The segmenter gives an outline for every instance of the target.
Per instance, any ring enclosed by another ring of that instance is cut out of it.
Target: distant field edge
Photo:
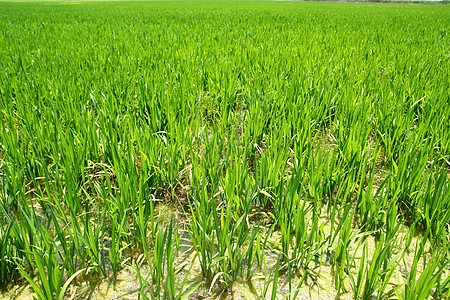
[[[271,0],[274,1],[282,1],[303,2],[335,2],[340,3],[338,2],[347,3],[370,3],[399,4],[449,4],[450,2],[449,0],[434,0],[420,1],[398,0],[382,0],[378,1],[370,0]]]
[[[426,0],[422,1],[418,0],[378,0],[380,1],[374,0],[209,0],[211,1],[205,0],[0,0],[0,3],[12,3],[19,2],[24,3],[28,2],[31,3],[35,3],[39,2],[42,3],[49,2],[53,3],[70,2],[78,2],[76,3],[85,2],[87,3],[92,2],[218,2],[216,3],[225,2],[322,2],[345,3],[369,3],[376,4],[374,3],[391,4],[449,4],[450,0]]]

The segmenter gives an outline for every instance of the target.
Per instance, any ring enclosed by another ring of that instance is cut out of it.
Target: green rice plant
[[[77,253],[76,243],[72,241],[75,241],[74,233],[66,228],[67,224],[60,224],[62,217],[60,217],[60,212],[58,213],[56,209],[53,208],[51,215],[55,233],[54,238],[57,251],[58,255],[65,261],[65,266],[67,273],[71,274],[75,274],[78,270],[82,260],[83,254]]]
[[[102,230],[104,222],[104,217],[98,225],[96,220],[91,217],[97,213],[88,210],[79,220],[77,215],[73,210],[69,211],[69,217],[67,223],[55,225],[56,237],[58,239],[65,257],[71,260],[67,267],[74,271],[79,266],[86,267],[86,273],[91,272],[95,274],[106,274],[106,269],[101,267],[100,251],[98,242],[102,240],[103,236]],[[67,243],[66,234],[70,239],[70,243]]]
[[[394,162],[391,166],[391,172],[396,177],[392,177],[391,182],[391,194],[399,197],[399,204],[406,213],[415,218],[420,212],[421,208],[417,206],[418,204],[418,199],[422,196],[424,185],[427,180],[428,175],[424,172],[427,165],[428,158],[425,147],[415,151],[412,141],[410,139],[405,151],[399,154],[399,160],[398,165]]]
[[[278,260],[277,266],[276,268],[274,277],[273,282],[272,288],[271,295],[270,299],[273,300],[277,299],[277,290],[279,278],[279,272],[280,268],[279,264],[280,260]]]
[[[353,175],[343,177],[336,191],[336,193],[331,202],[332,203],[328,203],[327,212],[329,216],[331,223],[330,232],[327,238],[325,238],[326,250],[328,254],[330,254],[336,240],[342,229],[344,225],[348,227],[349,225],[351,228],[352,219],[351,217],[349,221],[340,217],[345,214],[345,212],[350,213],[348,211],[353,204],[352,202],[355,189],[356,189],[356,183],[354,183],[352,179]],[[340,219],[342,221],[337,221]]]
[[[352,290],[353,299],[359,299],[361,293],[363,288],[364,288],[364,278],[366,270],[367,256],[368,251],[367,244],[362,243],[364,239],[361,239],[358,243],[358,244],[356,248],[357,251],[362,244],[363,244],[363,245],[362,255],[360,259],[359,260],[359,264],[357,268],[355,263],[355,265],[356,271],[357,269],[356,276],[356,280],[354,275],[350,272],[349,275],[350,283]]]
[[[185,131],[178,127],[174,125],[173,132],[168,132],[165,141],[166,145],[164,154],[165,166],[165,176],[166,180],[170,186],[171,193],[173,199],[175,196],[175,187],[179,184],[181,180],[180,176],[185,168],[186,157],[187,153],[186,147],[184,146],[185,136],[184,138]],[[172,129],[172,126],[168,127]]]
[[[188,269],[184,277],[178,275],[183,269],[185,265],[178,269],[175,264],[175,257],[179,247],[179,237],[176,229],[173,228],[173,221],[172,219],[166,228],[158,230],[156,237],[151,270],[145,279],[139,270],[139,266],[135,266],[140,285],[139,296],[145,299],[186,299],[199,288],[202,282],[192,283],[189,286],[188,276],[192,266]],[[151,295],[148,297],[146,292]]]
[[[356,211],[360,214],[361,218],[361,225],[367,230],[374,230],[377,226],[378,215],[382,212],[382,201],[376,199],[383,197],[380,193],[384,189],[385,179],[384,181],[377,190],[377,192],[374,197],[373,192],[373,187],[374,179],[371,175],[367,184],[367,188],[364,188],[364,184],[360,184],[357,197]],[[373,165],[372,167],[371,174],[373,171]],[[361,177],[365,177],[364,173]]]
[[[394,294],[394,290],[386,291],[388,285],[401,260],[405,254],[405,250],[409,245],[408,241],[404,242],[405,249],[398,249],[396,246],[399,239],[398,234],[400,231],[400,227],[402,224],[402,218],[398,216],[397,204],[393,200],[387,209],[385,224],[385,234],[380,237],[380,239],[384,238],[384,247],[383,251],[385,252],[382,269],[379,273],[379,282],[377,295],[378,299],[382,299],[392,297]]]
[[[404,255],[404,251],[399,251],[398,253],[394,253],[393,245],[396,243],[396,239],[389,234],[381,233],[380,238],[377,242],[375,250],[371,258],[368,255],[368,243],[363,243],[363,253],[360,261],[356,279],[356,281],[352,273],[349,273],[349,276],[353,291],[354,299],[369,299],[375,292],[378,288],[377,299],[384,299],[393,295],[393,291],[384,292],[401,259]],[[397,223],[397,230],[401,223]],[[357,248],[359,248],[360,242]]]
[[[141,246],[147,260],[150,260],[147,240],[155,239],[160,221],[161,215],[155,216],[155,190],[162,185],[163,174],[161,172],[161,167],[158,162],[161,158],[162,147],[162,143],[158,137],[142,129],[142,132],[136,134],[144,137],[138,140],[138,146],[140,154],[140,164],[138,173],[138,188],[136,206],[134,209],[132,218],[134,231],[132,235],[135,238],[134,243]],[[134,188],[131,184],[129,188]]]
[[[314,277],[314,270],[317,266],[312,265],[313,260],[317,262],[321,257],[322,251],[322,247],[325,241],[321,240],[320,228],[318,228],[319,214],[313,206],[304,207],[305,200],[302,207],[298,203],[292,218],[293,226],[286,226],[285,220],[280,223],[282,250],[279,254],[282,264],[280,268],[287,276],[288,290],[287,299],[296,299],[300,289],[308,276]],[[299,277],[298,282],[295,287],[293,285],[295,276]],[[283,220],[283,215],[278,220]]]
[[[129,207],[134,208],[137,206],[138,198],[138,192],[137,188],[139,184],[139,171],[137,167],[137,161],[135,155],[135,142],[132,133],[126,135],[124,131],[121,140],[121,147],[116,150],[112,166],[115,172],[113,173],[117,187],[120,192],[113,196],[108,198],[112,200],[112,210],[117,209],[117,215],[121,218],[127,215],[123,229],[124,235],[129,234],[130,230],[130,226],[128,221]],[[132,126],[126,118],[123,122]]]
[[[219,132],[209,133],[204,126],[200,131],[198,139],[198,142],[201,143],[203,149],[201,157],[199,161],[204,177],[205,184],[209,187],[210,193],[214,194],[218,192],[221,178],[225,172],[224,153],[226,144],[223,138]],[[239,165],[238,163],[229,167],[236,169]]]
[[[0,206],[0,211],[2,211],[3,218],[1,219],[0,223],[0,279],[5,280],[13,273],[14,267],[13,261],[9,257],[13,257],[14,251],[13,247],[11,245],[11,240],[12,236],[11,229],[13,226],[13,221],[5,209],[2,202]]]
[[[447,227],[450,221],[450,207],[449,183],[447,175],[447,172],[444,168],[439,171],[434,172],[428,179],[426,190],[422,197],[418,198],[417,205],[417,210],[418,220],[420,220],[431,233],[431,237],[437,244],[447,234]]]
[[[248,131],[244,137],[252,137],[252,142],[258,145],[262,142],[264,135],[269,127],[270,125],[271,118],[274,114],[272,101],[264,97],[260,96],[258,100],[256,100],[256,96],[252,96],[255,101],[249,101],[249,106],[247,109],[248,113],[247,120],[247,124],[245,127]],[[241,112],[237,111],[241,119],[242,119]]]
[[[262,236],[259,232],[261,226],[257,226],[252,228],[251,234],[248,239],[248,243],[244,251],[245,255],[242,261],[242,265],[243,264],[247,271],[246,274],[243,269],[242,272],[244,274],[244,278],[251,279],[253,274],[253,267],[255,262],[259,268],[262,264],[261,259],[264,254],[263,250],[264,244],[261,240],[261,236]]]
[[[409,110],[405,117],[405,110],[407,110],[406,103],[400,101],[395,105],[393,105],[391,100],[382,99],[378,102],[377,100],[376,111],[377,118],[375,122],[378,137],[383,146],[384,152],[384,157],[385,161],[390,163],[393,161],[397,161],[400,153],[405,145],[405,141],[407,140],[407,136],[413,126],[411,115],[412,110]]]
[[[151,272],[152,282],[155,287],[155,295],[160,295],[162,291],[161,288],[165,288],[164,287],[161,281],[162,281],[165,275],[165,259],[172,259],[166,256],[171,253],[171,248],[166,250],[170,252],[165,252],[166,248],[167,241],[172,239],[172,237],[167,235],[170,233],[171,234],[173,233],[166,231],[171,229],[167,228],[165,231],[159,230],[156,236],[153,254],[153,267]]]
[[[96,203],[91,212],[88,205],[86,205],[85,214],[86,215],[84,229],[89,230],[87,234],[88,238],[85,237],[81,239],[87,248],[89,255],[94,261],[98,268],[100,265],[104,276],[109,276],[107,269],[111,268],[114,276],[116,276],[122,265],[122,253],[130,244],[129,215],[137,216],[128,212],[132,209],[127,208],[121,197],[119,201],[112,193],[113,188],[111,184],[110,175],[105,174],[106,182],[101,184],[89,182],[91,189],[96,191]],[[141,221],[139,225],[137,232],[143,234],[136,239],[144,245],[147,245],[147,221]],[[89,216],[94,214],[98,215],[102,220],[100,224],[92,224]],[[142,200],[140,198],[138,210],[144,217],[144,210]],[[130,186],[120,182],[125,193],[130,190]],[[153,203],[150,205],[152,210],[146,213],[153,215]],[[88,195],[86,198],[91,200],[90,202],[95,203]],[[152,231],[155,225],[151,224]],[[131,191],[128,198],[133,195]],[[90,229],[94,225],[95,229]],[[91,242],[86,243],[86,240]],[[103,210],[99,210],[103,207]]]
[[[443,298],[447,297],[448,299],[448,293],[450,289],[450,280],[447,276],[445,279],[442,278],[443,272],[441,272],[436,281],[436,287],[434,292],[432,292],[433,297],[438,298]]]
[[[92,210],[91,211],[87,205],[85,214],[78,218],[76,217],[72,217],[72,224],[74,223],[77,225],[72,225],[72,229],[74,232],[74,243],[78,253],[77,254],[81,262],[86,264],[86,270],[96,275],[103,275],[104,277],[108,277],[108,273],[106,263],[103,256],[103,241],[105,237],[105,231],[106,213],[99,217],[98,217],[96,211]]]
[[[177,289],[176,284],[174,279],[175,275],[174,255],[179,246],[179,240],[178,235],[175,231],[175,234],[172,232],[173,228],[172,219],[169,225],[166,230],[167,230],[166,240],[167,240],[165,247],[165,258],[167,271],[167,275],[165,284],[164,289],[164,298],[176,299]],[[174,234],[177,239],[173,240]]]
[[[337,146],[340,156],[350,168],[357,168],[363,159],[367,148],[367,143],[371,129],[371,106],[372,100],[368,99],[369,100],[349,101],[345,101],[341,102],[342,107],[337,107],[337,123],[337,140],[338,138]],[[358,98],[365,99],[364,89],[362,89],[361,94]]]
[[[227,170],[223,183],[221,181],[221,189],[223,193],[219,193],[208,199],[208,203],[211,207],[211,212],[210,214],[212,230],[209,237],[205,236],[214,248],[216,252],[211,259],[213,264],[217,266],[214,277],[210,283],[212,286],[221,276],[226,287],[236,280],[238,276],[244,276],[247,261],[247,275],[249,273],[256,255],[253,247],[256,242],[257,231],[253,230],[251,234],[248,222],[248,218],[252,201],[252,194],[246,192],[244,200],[237,196],[243,192],[239,188],[249,191],[253,184],[247,180],[245,174],[243,177],[240,171],[240,166],[236,165],[232,172]],[[206,197],[205,189],[202,196]],[[194,234],[193,239],[199,238]]]
[[[277,260],[277,263],[274,272],[269,275],[267,274],[268,270],[265,266],[265,275],[267,279],[265,282],[263,290],[261,296],[262,299],[267,299],[270,285],[270,283],[272,283],[272,287],[270,297],[271,300],[273,300],[277,299],[277,290],[280,274],[281,267],[280,264],[282,262],[282,258],[279,256]]]
[[[220,209],[216,204],[214,199],[212,199],[212,205],[213,211],[219,212],[213,214],[214,220],[215,233],[217,237],[217,255],[215,259],[216,263],[220,266],[220,271],[215,277],[216,279],[219,274],[223,277],[226,287],[230,281],[236,280],[237,276],[239,275],[240,267],[245,266],[242,262],[243,258],[241,253],[241,249],[247,237],[248,233],[245,227],[245,217],[248,213],[248,205],[246,209],[247,213],[242,215],[238,220],[234,220],[232,210],[233,198],[229,197],[227,203],[226,201]]]
[[[190,229],[189,232],[195,251],[198,252],[202,275],[207,282],[211,282],[217,270],[214,269],[213,264],[214,245],[213,234],[214,229],[213,224],[213,214],[218,213],[212,210],[208,195],[206,185],[199,191],[194,191],[194,203],[190,205],[190,210],[192,215],[192,219],[188,221]]]
[[[73,273],[71,277],[65,280],[66,267],[71,257],[58,256],[58,247],[50,233],[49,228],[42,224],[43,220],[38,218],[35,210],[33,209],[22,207],[21,212],[22,221],[19,228],[15,228],[15,244],[18,249],[23,255],[13,257],[15,265],[22,276],[29,282],[39,299],[63,299],[65,291],[74,278],[80,274],[84,269]],[[37,283],[33,278],[32,271],[37,269]],[[23,239],[18,239],[20,234]]]
[[[400,258],[405,254],[401,251],[394,256],[391,255],[394,253],[392,248],[396,241],[391,233],[397,233],[400,223],[401,222],[396,222],[396,229],[387,233],[382,232],[379,239],[377,239],[376,248],[371,258],[369,255],[368,248],[368,244],[365,237],[371,233],[361,233],[358,237],[359,241],[355,250],[351,266],[356,267],[356,279],[353,272],[348,272],[349,277],[354,299],[369,299],[378,287],[378,293],[377,297],[380,299],[384,299],[384,297],[389,297],[392,291],[386,294],[385,291],[387,285],[395,270]],[[362,245],[362,256],[360,259],[358,268],[355,261],[356,253]],[[392,219],[397,220],[396,214],[391,214],[393,215]]]
[[[320,208],[318,205],[302,199],[298,192],[301,188],[302,183],[295,178],[294,180],[289,181],[286,192],[282,193],[281,197],[278,201],[276,224],[280,231],[281,237],[280,243],[281,245],[279,254],[283,264],[281,266],[283,270],[287,271],[290,277],[298,271],[303,272],[302,279],[299,284],[314,270],[310,265],[312,261],[317,259],[322,254],[322,247],[325,243],[320,233],[319,222]],[[292,292],[291,280],[289,280],[289,290]]]
[[[26,186],[25,188],[24,174],[23,170],[18,168],[14,165],[8,164],[3,164],[2,169],[2,203],[6,209],[14,211],[18,210],[21,199],[25,192]]]
[[[108,251],[109,259],[113,273],[114,277],[116,276],[118,272],[122,265],[122,251],[129,247],[129,244],[123,244],[124,240],[124,236],[126,236],[123,231],[124,225],[126,221],[126,215],[122,216],[120,220],[112,210],[109,217],[111,224],[111,239],[110,241],[111,245]],[[104,261],[104,258],[101,259]]]
[[[377,161],[375,160],[369,161],[362,168],[359,175],[360,179],[357,185],[357,194],[353,200],[356,202],[356,211],[359,215],[359,226],[366,231],[377,231],[382,229],[386,225],[385,220],[386,220],[387,208],[392,199],[396,198],[385,191],[390,189],[389,188],[390,179],[392,175],[390,174],[383,178],[383,177],[377,179],[375,178]],[[373,157],[378,157],[380,151],[376,151]]]
[[[323,187],[323,201],[327,206],[328,213],[330,209],[337,205],[339,201],[337,194],[341,188],[342,179],[344,179],[346,174],[347,170],[344,166],[344,162],[341,160],[339,160],[339,156],[333,153],[328,152],[326,155],[326,160],[323,162],[325,166],[323,170],[323,179],[322,183]]]
[[[41,300],[52,299],[64,299],[66,290],[70,284],[78,275],[84,271],[84,269],[78,271],[69,278],[64,281],[65,264],[58,263],[56,255],[53,249],[54,245],[47,244],[48,248],[42,249],[35,247],[32,248],[32,253],[37,271],[37,283],[28,273],[18,260],[17,262],[19,271],[24,278],[29,282],[33,290],[37,294],[37,298]]]
[[[383,249],[382,251],[383,243],[378,243],[373,255],[370,263],[366,269],[365,267],[364,274],[364,284],[362,290],[361,299],[368,299],[375,291],[377,287],[378,281],[378,273],[381,268],[382,263],[383,259]],[[368,254],[367,253],[368,251],[367,244],[365,244],[363,249],[364,253],[362,258],[361,263],[363,263]],[[361,275],[358,275],[358,283],[361,284]],[[359,292],[360,288],[361,290],[360,285],[353,289]]]
[[[351,209],[351,205],[347,205],[347,207],[343,209],[343,214],[341,218],[341,224],[339,224],[336,232],[339,232],[339,235],[336,246],[333,253],[334,279],[335,289],[339,292],[346,292],[346,289],[344,285],[345,271],[348,267],[349,256],[348,249],[350,243],[358,233],[357,231],[352,233],[351,230],[352,222],[354,214],[354,210],[350,213]]]
[[[17,215],[19,215],[25,191],[25,185],[21,175],[24,174],[19,171],[12,165],[11,167],[2,162],[2,170],[0,171],[1,181],[0,204],[0,278],[6,282],[7,278],[14,273],[15,265],[12,259],[14,257],[24,257],[23,253],[20,253],[20,250],[24,249],[25,242],[25,238],[21,236],[21,225],[26,225],[17,222]]]
[[[447,253],[448,249],[439,249],[432,251],[431,258],[426,258],[427,254],[425,248],[427,239],[426,235],[420,244],[416,244],[413,264],[409,273],[406,279],[406,283],[403,287],[401,293],[397,293],[397,296],[401,299],[427,299],[431,293],[432,288],[433,289],[441,275],[442,271],[448,266],[447,257]],[[417,273],[418,265],[420,259],[423,259],[423,270],[420,275]],[[448,285],[448,279],[443,285]],[[441,290],[444,287],[440,286]],[[427,235],[430,234],[428,230]]]
[[[248,205],[240,216],[232,211],[233,198],[229,198],[224,209],[222,206],[220,217],[214,220],[217,239],[217,248],[218,252],[217,259],[219,265],[221,265],[221,270],[225,284],[231,284],[240,276],[249,279],[251,271],[256,255],[254,248],[255,244],[259,247],[260,240],[257,239],[258,232],[257,228],[249,228],[248,219],[250,206]]]
[[[139,181],[135,165],[130,153],[128,151],[128,155],[123,155],[120,162],[121,166],[127,166],[130,171],[127,175],[119,171],[118,174],[105,174],[106,181],[97,189],[99,198],[105,207],[101,210],[101,203],[97,204],[99,208],[97,212],[107,223],[102,224],[99,229],[103,235],[108,234],[111,239],[111,247],[108,251],[114,274],[119,270],[121,254],[124,248],[122,243],[131,244],[131,224],[132,209],[135,209],[139,201],[136,189]],[[114,176],[119,192],[114,192],[114,187],[111,182],[111,176]],[[116,160],[114,164],[120,164]],[[120,170],[118,166],[115,170]]]
[[[45,228],[37,214],[35,208],[27,203],[25,199],[21,199],[25,202],[21,207],[16,220],[24,220],[20,222],[14,222],[13,228],[13,244],[16,248],[18,253],[17,259],[19,259],[25,263],[25,267],[29,268],[29,271],[33,271],[31,266],[34,264],[34,258],[32,253],[33,247],[37,247],[41,250],[49,241],[48,228]]]
[[[293,220],[295,226],[292,233],[294,240],[292,251],[290,264],[295,268],[301,268],[304,270],[305,274],[311,271],[310,263],[319,256],[320,257],[323,245],[325,241],[321,240],[319,224],[319,213],[312,208],[312,211],[306,213],[306,214],[299,209],[295,214]]]
[[[133,212],[132,218],[133,220],[134,236],[136,240],[135,243],[140,246],[144,254],[147,261],[150,261],[150,256],[148,244],[148,241],[155,239],[158,230],[158,226],[161,222],[161,213],[155,218],[155,210],[154,205],[153,198],[150,194],[146,188],[147,181],[150,178],[145,178],[144,173],[139,179],[139,191],[137,212]]]
[[[179,238],[177,230],[172,233],[173,227],[172,219],[168,226],[167,240],[166,247],[166,261],[167,275],[165,284],[164,295],[163,295],[165,299],[178,299],[182,300],[187,298],[198,289],[202,282],[194,283],[187,287],[188,278],[192,265],[191,266],[186,273],[185,277],[180,277],[177,281],[175,278],[176,274],[180,273],[184,267],[183,265],[177,268],[175,265],[175,256],[179,248]]]
[[[61,134],[61,143],[60,147],[61,163],[61,170],[64,176],[65,185],[69,193],[73,194],[75,199],[79,193],[79,189],[86,180],[84,177],[84,167],[86,163],[86,158],[87,144],[77,140],[77,137],[72,132],[68,131]],[[80,200],[66,203],[67,206],[74,206],[77,213],[81,213],[81,205]]]
[[[331,157],[329,150],[325,149],[320,145],[319,148],[314,152],[310,152],[307,159],[308,159],[307,165],[308,179],[307,185],[308,192],[308,196],[312,198],[314,202],[320,201],[322,197],[325,193],[330,191],[323,191],[324,187],[323,182],[324,180],[323,175]]]

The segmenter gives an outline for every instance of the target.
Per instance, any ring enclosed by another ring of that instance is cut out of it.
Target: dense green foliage
[[[448,265],[448,241],[450,214],[450,6],[439,6],[266,2],[195,2],[141,2],[69,3],[0,3],[0,178],[0,282],[20,275],[31,283],[39,299],[63,298],[68,285],[78,276],[90,280],[117,275],[128,256],[141,254],[154,267],[145,279],[139,272],[142,297],[186,297],[199,286],[178,275],[175,262],[180,243],[176,219],[169,224],[156,209],[160,201],[171,202],[186,213],[190,239],[197,254],[205,286],[231,290],[236,278],[250,278],[255,266],[263,266],[268,251],[280,258],[275,270],[266,270],[267,282],[274,282],[274,297],[279,276],[294,277],[295,270],[301,270],[299,287],[316,264],[324,264],[329,255],[335,268],[334,281],[336,291],[351,291],[355,298],[396,296],[405,299],[424,299],[431,294],[438,298],[447,294],[449,280],[441,276]],[[428,258],[417,284],[414,266],[404,276],[404,285],[393,287],[388,284],[415,232],[421,230],[423,242],[415,248],[415,264]],[[370,258],[363,236],[376,236],[377,248]],[[358,260],[348,248],[351,241],[359,244],[365,254]],[[405,238],[399,233],[402,223],[411,228]],[[325,219],[332,220],[331,232],[326,233],[323,226]],[[289,285],[293,299],[298,287]],[[344,279],[350,279],[351,288],[345,286]],[[263,295],[271,294],[267,284]]]

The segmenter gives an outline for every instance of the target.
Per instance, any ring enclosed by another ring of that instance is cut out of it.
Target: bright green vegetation
[[[438,299],[448,296],[450,196],[450,6],[440,6],[273,2],[243,3],[128,2],[105,3],[0,3],[0,282],[30,283],[38,299],[64,299],[72,285],[103,280],[113,280],[124,267],[136,270],[142,299],[177,299],[234,294],[236,282],[260,280],[263,288],[253,291],[257,298],[296,298],[304,287],[317,287],[319,268],[332,266],[332,284],[326,288],[356,298]],[[192,246],[192,262],[183,264],[182,253],[188,245]],[[163,205],[172,207],[173,213],[161,213]],[[200,274],[192,280],[193,267]],[[376,243],[371,250],[368,241]]]

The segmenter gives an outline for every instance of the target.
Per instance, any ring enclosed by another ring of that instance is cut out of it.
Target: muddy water
[[[68,299],[138,299],[140,287],[135,267],[139,267],[141,275],[145,278],[150,270],[149,266],[141,263],[139,258],[130,259],[114,280],[105,280],[95,283],[85,283],[70,286]],[[273,287],[273,275],[277,262],[277,256],[270,251],[265,251],[265,267],[254,266],[251,280],[245,280],[239,279],[231,284],[229,291],[225,292],[216,287],[209,289],[203,284],[188,299],[203,299],[208,297],[212,299],[270,299]],[[315,279],[308,277],[298,290],[298,299],[352,299],[351,286],[347,275],[344,283],[347,293],[338,294],[334,287],[333,268],[329,259],[325,258],[315,270]],[[192,249],[187,232],[180,229],[179,233],[181,237],[180,250],[178,254],[177,264],[183,263],[192,267],[188,275],[185,270],[178,275],[179,280],[187,276],[187,288],[203,280],[198,259]],[[404,257],[404,261],[399,264],[392,277],[386,291],[396,287],[400,289],[405,284],[404,279],[409,272],[413,263],[416,244],[420,242],[420,238],[414,238]],[[10,286],[7,292],[0,295],[0,299],[33,299],[34,294],[29,285]],[[277,287],[277,294],[283,298],[289,294],[289,290],[296,291],[301,275],[293,276],[289,282],[287,275],[281,275]],[[362,246],[359,246],[353,241],[348,248],[350,256],[359,264],[359,259],[362,255]],[[369,262],[376,247],[375,237],[367,236],[364,242],[368,247]],[[331,222],[325,218],[320,221],[325,224],[324,229],[325,236],[331,233]],[[405,226],[399,233],[398,251],[402,250],[401,239],[408,233]],[[279,233],[273,232],[271,239],[275,244],[279,239]],[[417,277],[423,269],[423,260],[419,260]],[[164,208],[162,213],[176,213],[172,208]]]

